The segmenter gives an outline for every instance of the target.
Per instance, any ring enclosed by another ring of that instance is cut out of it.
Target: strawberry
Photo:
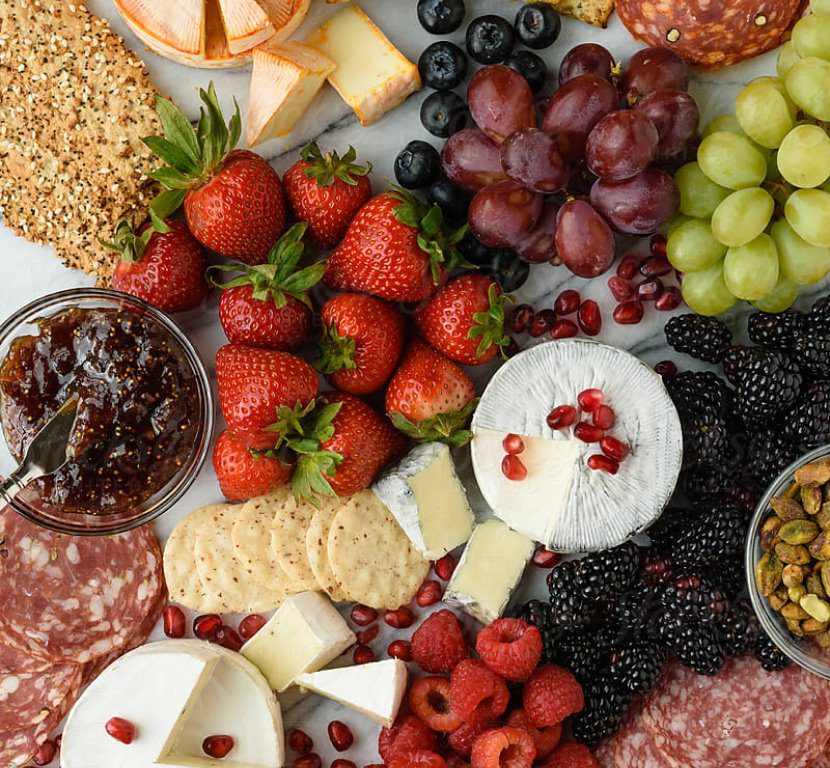
[[[323,280],[326,285],[339,291],[358,291],[375,295],[392,301],[417,302],[429,297],[448,271],[464,263],[455,247],[466,232],[466,226],[452,233],[445,233],[441,209],[436,205],[427,208],[404,190],[394,190],[374,197],[360,209],[350,225],[343,240],[329,259]]]
[[[234,115],[226,127],[212,82],[207,92],[200,90],[203,106],[196,130],[184,114],[167,99],[157,96],[156,107],[165,137],[147,137],[142,140],[167,165],[151,172],[150,176],[167,189],[151,203],[151,214],[155,220],[169,215],[183,204],[189,228],[197,240],[220,255],[254,265],[264,262],[275,242],[285,229],[286,207],[283,189],[279,176],[263,157],[247,150],[235,150],[242,130],[238,104]]]
[[[220,349],[216,358],[217,378],[220,406],[229,430],[247,447],[261,449],[279,447],[284,437],[313,405],[319,389],[317,374],[309,365],[299,358],[287,353],[240,345],[229,344]]]
[[[368,201],[371,195],[371,183],[368,176],[372,168],[370,162],[364,166],[355,164],[356,152],[352,146],[342,159],[333,150],[324,156],[317,145],[312,142],[301,151],[301,158],[285,173],[283,181],[288,202],[297,219],[307,223],[311,234],[322,248],[333,248],[343,237],[350,223],[361,206]]]
[[[241,271],[236,266],[214,265],[208,271],[208,278],[212,284],[223,289],[219,305],[220,321],[229,342],[280,350],[291,350],[300,345],[308,335],[312,319],[311,303],[308,292],[321,278],[325,265],[320,263],[295,272],[304,251],[302,240],[307,225],[297,224],[290,228],[274,246],[265,264],[243,268],[241,275],[224,284],[213,277],[214,273]]]
[[[405,324],[403,316],[395,307],[379,299],[363,294],[346,293],[337,295],[324,304],[321,311],[323,330],[318,356],[313,364],[318,371],[326,375],[330,383],[337,389],[354,394],[367,394],[380,389],[393,373],[402,352],[405,336]]]
[[[226,430],[220,434],[215,444],[213,456],[213,464],[222,492],[228,501],[243,501],[270,493],[287,482],[291,478],[292,467],[270,452],[259,452],[247,447]]]
[[[114,289],[140,298],[165,312],[172,313],[193,309],[203,303],[211,291],[205,279],[206,259],[204,248],[193,237],[184,223],[179,221],[157,222],[157,228],[146,224],[136,233],[128,220],[122,218],[116,226],[114,242],[108,243],[101,241],[104,246],[121,254],[121,259],[115,267],[111,280]]]
[[[437,440],[453,445],[460,445],[469,441],[471,435],[466,427],[477,403],[474,384],[464,371],[423,341],[415,338],[410,344],[398,369],[389,383],[385,399],[386,410],[395,427],[416,440],[429,441]]]
[[[511,342],[504,329],[505,315],[505,303],[513,299],[503,294],[497,282],[478,273],[467,273],[451,280],[415,312],[415,322],[421,333],[433,347],[455,362],[468,365],[479,365],[490,361]]]

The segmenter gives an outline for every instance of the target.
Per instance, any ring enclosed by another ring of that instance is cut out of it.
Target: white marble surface
[[[352,111],[327,87],[291,137],[259,148],[281,173],[295,160],[296,150],[314,137],[323,145],[343,149],[352,143],[375,166],[374,183],[379,190],[386,179],[392,179],[392,161],[401,147],[414,138],[440,143],[419,126],[418,111],[423,95],[416,95],[375,126],[362,129]],[[666,316],[649,308],[645,322],[637,326],[616,326],[610,317],[613,304],[603,279],[589,282],[572,276],[564,269],[545,265],[533,267],[530,279],[518,296],[538,308],[552,305],[554,295],[567,286],[599,301],[605,317],[601,340],[632,350],[651,364],[668,356],[661,330]],[[53,291],[92,283],[89,278],[60,266],[49,249],[32,245],[0,228],[0,317],[4,317],[34,298]],[[220,72],[189,69],[166,61],[146,51],[121,22],[110,0],[90,0],[89,8],[107,17],[143,56],[155,81],[194,117],[198,110],[198,89],[214,79],[226,110],[236,95],[245,115],[250,68]],[[324,730],[331,719],[339,718],[352,725],[357,735],[357,743],[347,756],[359,765],[376,761],[376,728],[362,717],[339,706],[311,696],[290,710],[287,720],[311,733],[326,765],[337,756],[330,747]],[[739,87],[755,76],[774,72],[774,54],[770,54],[722,73],[696,73],[692,88],[705,120],[728,111]],[[413,60],[432,39],[419,27],[415,15],[415,0],[362,0],[362,5],[395,43]],[[640,47],[614,18],[606,31],[565,19],[559,42],[543,54],[553,71],[564,53],[577,42],[596,41],[608,47],[616,58],[625,60]],[[209,365],[223,338],[216,316],[215,299],[208,307],[180,319]],[[185,500],[158,523],[159,535],[166,536],[180,516],[199,506],[221,500],[212,469],[207,466]],[[502,0],[468,0],[469,18],[484,12],[498,12],[511,16],[519,6]],[[313,0],[312,12],[300,33],[310,30],[317,21],[335,10],[320,0]],[[529,578],[522,592],[527,594],[541,589],[541,573]],[[379,655],[385,653],[388,637],[385,632],[373,645]],[[463,466],[468,460],[465,452],[458,458]],[[451,38],[462,42],[462,31]]]

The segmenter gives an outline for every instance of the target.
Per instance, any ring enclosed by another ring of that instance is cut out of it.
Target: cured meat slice
[[[629,710],[615,740],[614,764],[615,768],[666,768],[667,764],[657,750],[650,734],[645,728],[641,715],[644,703],[640,702]]]
[[[792,23],[797,19],[802,0],[731,0],[724,2],[709,0],[654,0],[650,3],[639,0],[616,0],[616,11],[632,35],[649,45],[669,48],[690,63],[708,68],[721,68],[758,55],[777,47],[784,39]]]
[[[56,534],[36,526],[7,510],[0,514],[0,587],[4,603],[0,618],[0,641],[16,647],[33,656],[54,662],[69,661],[82,664],[124,647],[156,604],[163,583],[160,570],[161,552],[152,531],[148,527],[109,537],[76,537]]]
[[[700,676],[676,662],[669,666],[660,682],[648,698],[642,712],[642,722],[668,768],[753,768],[775,766],[790,768],[808,768],[819,758],[830,735],[830,684],[794,665],[780,672],[768,673],[751,656],[728,660],[717,677]]]
[[[617,741],[617,736],[616,734],[602,741],[593,751],[594,756],[600,768],[616,768],[614,757]]]

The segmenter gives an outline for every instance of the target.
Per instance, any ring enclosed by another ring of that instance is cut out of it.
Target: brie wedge
[[[397,716],[406,691],[408,674],[406,664],[397,658],[348,667],[326,670],[300,675],[295,682],[302,688],[341,703],[363,714],[387,727],[391,726]]]
[[[161,3],[156,0],[115,0],[115,5],[135,33],[145,41],[152,40],[152,48],[172,57],[181,56],[183,60],[200,58],[204,56],[206,43],[206,34],[205,30],[206,12],[205,0],[179,0],[173,3]]]
[[[322,52],[335,62],[337,68],[327,79],[341,96],[354,110],[363,125],[370,125],[422,87],[417,67],[399,52],[364,12],[356,4],[351,4],[332,17],[308,38],[308,43]]]
[[[274,28],[268,16],[256,0],[218,0],[219,8],[225,30],[225,34],[229,48],[232,54],[238,54],[246,52],[268,40],[274,33]]]
[[[287,39],[299,28],[309,10],[310,0],[257,0],[268,15],[275,30],[274,35],[269,42],[279,42]]]
[[[297,677],[303,673],[317,671],[328,664],[356,641],[354,634],[329,600],[318,592],[304,592],[287,597],[277,611],[263,628],[242,647],[241,653],[260,670],[274,690],[282,692],[292,685]]]

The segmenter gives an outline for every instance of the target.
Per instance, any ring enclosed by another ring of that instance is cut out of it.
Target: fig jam
[[[78,415],[69,450],[70,461],[54,475],[37,480],[32,486],[43,501],[64,512],[99,515],[129,512],[164,488],[176,475],[191,454],[199,427],[199,399],[196,377],[181,348],[165,328],[150,317],[127,309],[87,309],[73,308],[38,321],[38,334],[16,338],[0,368],[0,416],[9,447],[16,460],[21,460],[30,441],[67,398],[74,394],[79,397]]]

